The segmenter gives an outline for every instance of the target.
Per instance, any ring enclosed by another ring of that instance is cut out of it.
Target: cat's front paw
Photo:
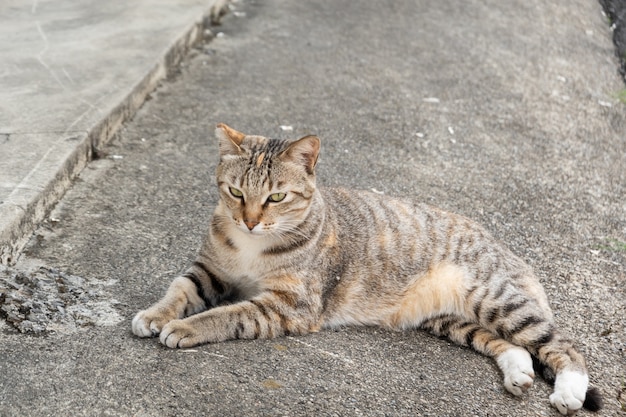
[[[132,320],[132,330],[134,334],[140,337],[154,337],[158,335],[166,324],[175,318],[174,316],[152,309],[139,311]]]
[[[520,396],[525,393],[528,389],[532,387],[535,375],[532,364],[532,360],[529,352],[522,348],[518,347],[514,347],[507,350],[498,356],[497,362],[503,372],[505,388],[515,396]]]
[[[566,371],[557,374],[554,392],[550,396],[550,402],[562,415],[574,415],[582,406],[584,402],[588,385],[588,376],[582,373],[573,371]]]
[[[200,340],[200,336],[199,333],[193,325],[189,323],[189,320],[181,319],[183,320],[172,320],[164,326],[160,334],[160,342],[164,345],[171,348],[185,348],[192,347],[205,342],[204,340]]]

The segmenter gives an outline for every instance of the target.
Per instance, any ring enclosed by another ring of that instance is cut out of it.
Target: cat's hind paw
[[[520,347],[515,347],[507,350],[497,357],[497,362],[504,375],[504,384],[506,389],[515,396],[522,396],[533,384],[535,375],[532,364],[532,359],[528,351]]]
[[[557,375],[553,394],[550,395],[550,402],[562,415],[574,415],[583,405],[585,398],[588,385],[588,376],[584,373],[573,371],[563,371]]]

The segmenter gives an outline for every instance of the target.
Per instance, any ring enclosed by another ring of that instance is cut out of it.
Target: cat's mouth
[[[253,225],[241,221],[237,223],[238,229],[243,233],[248,236],[262,237],[268,234],[268,231],[264,227],[263,223],[257,223]]]

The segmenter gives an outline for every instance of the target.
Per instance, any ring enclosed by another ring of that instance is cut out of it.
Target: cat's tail
[[[603,402],[602,397],[598,389],[594,387],[588,387],[583,405],[583,408],[593,412],[599,411],[603,406]],[[550,367],[544,364],[534,355],[532,355],[533,364],[533,368],[536,374],[542,377],[546,382],[552,386],[554,386],[556,377],[554,373],[550,368]]]

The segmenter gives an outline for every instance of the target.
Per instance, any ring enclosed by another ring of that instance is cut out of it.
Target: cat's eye
[[[241,198],[243,197],[243,192],[233,187],[229,187],[229,190],[230,192],[234,197]]]
[[[286,193],[274,193],[269,196],[268,201],[273,202],[278,202],[282,201],[286,197]]]

